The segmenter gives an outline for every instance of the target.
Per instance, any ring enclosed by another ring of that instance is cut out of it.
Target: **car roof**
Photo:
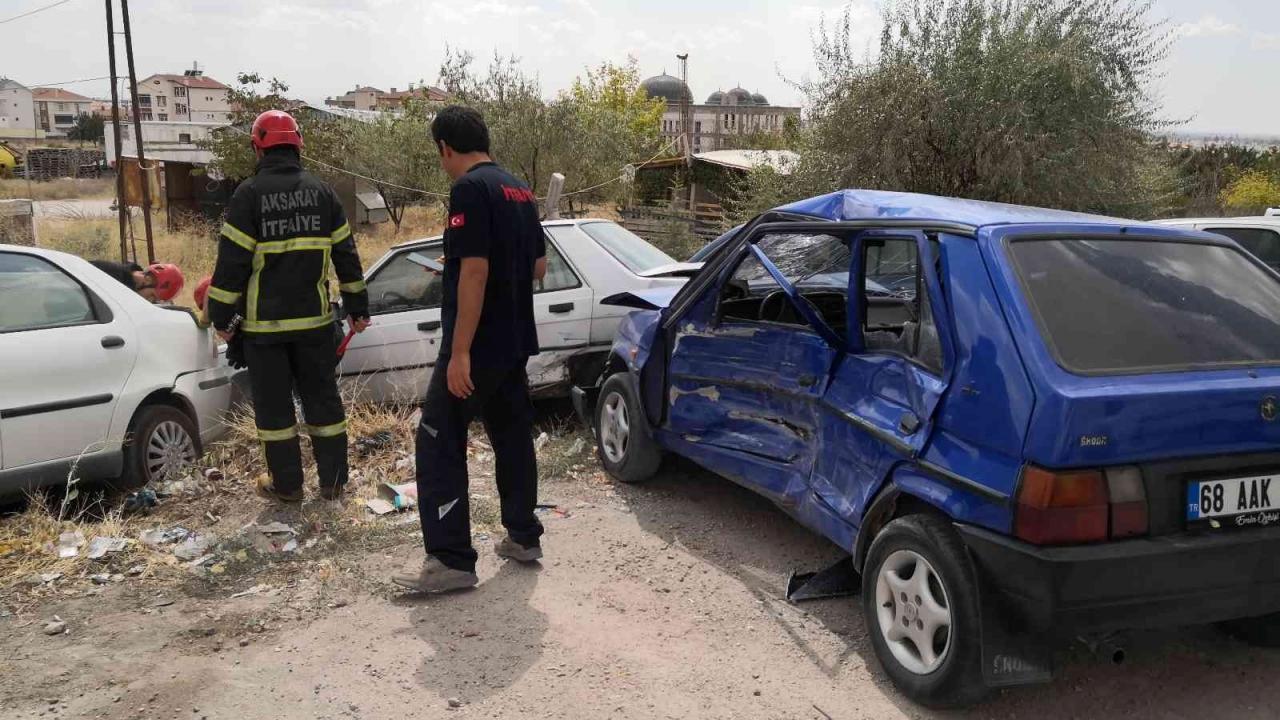
[[[1242,216],[1240,217],[1220,217],[1186,218],[1169,219],[1157,221],[1157,224],[1175,226],[1208,224],[1226,227],[1230,226],[1255,227],[1265,227],[1280,228],[1280,217],[1274,216]]]
[[[544,220],[541,223],[544,228],[557,227],[574,226],[585,223],[596,222],[617,222],[606,218],[579,218],[573,219]],[[443,235],[436,235],[428,237],[411,240],[392,246],[389,250],[397,250],[424,245],[428,245],[439,242],[443,239]]]
[[[991,225],[1034,223],[1072,223],[1134,225],[1140,222],[1105,216],[993,202],[892,191],[847,189],[778,207],[776,211],[836,221],[870,220],[890,218],[930,220],[962,223],[976,228]]]

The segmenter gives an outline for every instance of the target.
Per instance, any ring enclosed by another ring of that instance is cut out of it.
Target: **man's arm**
[[[541,223],[537,218],[536,214],[532,214],[533,229],[535,240],[535,251],[534,255],[535,259],[533,274],[534,281],[538,282],[542,281],[545,277],[547,269],[546,248],[546,232],[542,227]]]
[[[471,379],[471,347],[483,309],[485,290],[487,284],[491,243],[491,209],[483,186],[465,182],[456,183],[451,191],[449,206],[449,228],[448,257],[460,259],[460,271],[457,293],[457,311],[451,341],[451,352],[447,373],[448,388],[458,398],[468,398],[475,389]]]
[[[210,322],[224,339],[243,299],[252,271],[252,263],[258,241],[256,235],[258,226],[257,219],[256,197],[249,182],[240,185],[231,198],[226,219],[221,229],[216,263],[206,302],[207,314]]]
[[[332,207],[331,224],[334,229],[331,235],[333,246],[331,253],[332,262],[338,278],[343,307],[347,313],[349,326],[357,332],[362,332],[369,326],[368,295],[361,265],[353,234],[340,201],[330,188],[330,202]]]

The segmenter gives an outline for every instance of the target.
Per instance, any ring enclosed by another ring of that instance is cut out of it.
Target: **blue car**
[[[1049,680],[1053,650],[1075,636],[1110,642],[1125,628],[1216,622],[1247,641],[1271,646],[1280,638],[1280,276],[1224,236],[1113,218],[915,194],[846,190],[788,205],[754,219],[711,252],[702,271],[679,290],[624,292],[610,301],[638,308],[622,322],[600,384],[573,392],[580,410],[592,420],[604,468],[620,482],[638,482],[656,473],[664,454],[683,456],[770,499],[794,518],[848,552],[860,577],[862,606],[877,657],[898,689],[930,707],[975,703],[991,687]]]

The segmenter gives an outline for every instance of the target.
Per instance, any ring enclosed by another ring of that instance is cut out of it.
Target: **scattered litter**
[[[355,450],[362,457],[372,454],[377,451],[390,447],[394,444],[395,437],[393,433],[389,431],[382,431],[360,438],[355,443]]]
[[[396,508],[392,503],[380,498],[373,498],[365,500],[365,504],[368,509],[375,514],[380,516],[389,514],[395,512]]]
[[[111,580],[111,575],[107,573],[103,573],[99,574],[94,574],[89,576],[89,579],[95,584],[101,585],[109,583]]]
[[[131,567],[125,571],[125,575],[133,577],[140,576],[145,570],[145,565],[136,565]]]
[[[60,534],[58,542],[58,557],[64,559],[78,556],[79,548],[85,544],[85,539],[82,533],[78,531],[67,531]]]
[[[211,511],[207,511],[205,514],[206,519],[213,523],[219,522],[221,518],[218,516],[214,515]]]
[[[554,514],[559,517],[564,518],[570,517],[571,513],[555,504],[537,504],[534,511],[538,514]]]
[[[43,629],[44,634],[51,636],[56,636],[67,632],[67,626],[65,622],[61,620],[58,616],[54,616],[53,620],[46,623]]]
[[[474,536],[474,540],[477,542],[484,542],[489,540],[490,536],[486,533],[476,533]]]
[[[236,599],[259,594],[271,587],[265,584],[259,584],[248,589],[231,595],[229,599]]]
[[[0,618],[7,618],[12,616],[12,612],[8,608],[0,607]]]
[[[100,559],[104,557],[109,553],[115,553],[123,550],[128,546],[128,541],[123,538],[113,538],[97,536],[88,544],[87,557],[91,559]]]
[[[175,601],[171,599],[165,598],[160,598],[151,603],[151,607],[156,608],[166,607],[173,605]]]
[[[535,451],[541,451],[544,446],[549,442],[550,438],[549,434],[544,431],[535,439],[534,444]]]
[[[397,461],[394,466],[397,473],[403,473],[407,471],[414,471],[416,467],[415,457],[405,457]]]
[[[207,482],[221,482],[224,478],[224,474],[220,469],[214,468],[209,468],[204,471],[204,477]]]
[[[31,576],[29,583],[35,585],[50,584],[61,578],[64,575],[60,572],[51,572]]]
[[[399,484],[384,483],[378,487],[379,497],[389,502],[397,511],[417,507],[418,490],[416,481]]]
[[[123,513],[127,515],[137,513],[144,513],[158,504],[158,497],[155,491],[149,488],[145,488],[130,494],[126,497],[122,506]]]
[[[201,567],[213,560],[217,556],[213,554],[205,554],[188,563],[189,567],[196,568]]]
[[[186,538],[191,534],[188,529],[178,526],[163,530],[159,529],[155,529],[144,531],[139,535],[139,539],[142,543],[151,547],[158,547],[180,541]]]
[[[583,452],[586,448],[586,441],[579,436],[572,445],[569,450],[569,455],[577,455]]]
[[[459,699],[455,698],[449,698],[447,702],[449,708],[453,709],[462,708],[462,703]]]
[[[216,543],[217,539],[213,534],[205,534],[193,533],[174,549],[173,553],[179,560],[191,561],[201,556]]]
[[[254,548],[263,553],[292,552],[297,549],[297,543],[294,537],[298,534],[292,527],[284,523],[276,521],[265,525],[251,525],[247,527],[251,530],[251,541]]]

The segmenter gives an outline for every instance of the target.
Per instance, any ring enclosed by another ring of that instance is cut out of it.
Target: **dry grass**
[[[0,179],[0,199],[21,198],[40,200],[96,199],[114,197],[114,178],[86,178],[82,179],[64,178],[47,181],[34,181],[30,183],[25,179]]]

